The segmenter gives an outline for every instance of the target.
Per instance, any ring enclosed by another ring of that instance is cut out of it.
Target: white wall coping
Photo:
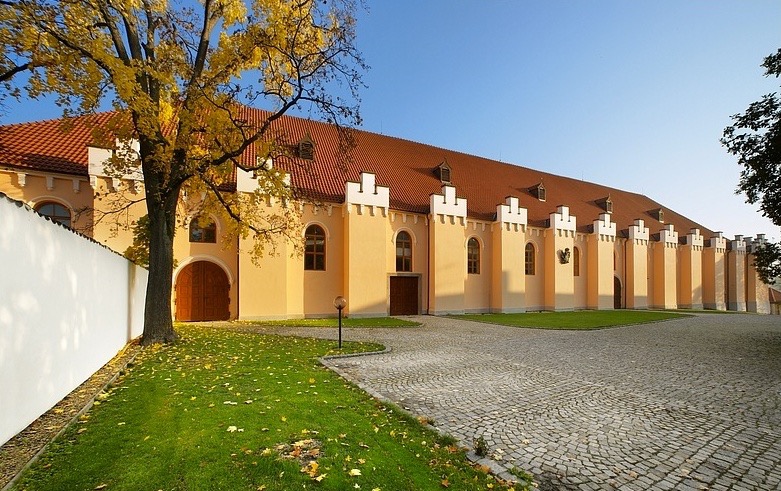
[[[360,182],[355,182],[347,181],[345,184],[345,202],[348,204],[355,204],[373,206],[389,209],[389,187],[376,185],[376,177],[374,173],[364,172],[360,172]]]
[[[727,241],[723,236],[722,232],[714,232],[716,234],[709,239],[709,247],[720,249],[726,249]]]
[[[569,214],[569,206],[559,205],[556,212],[550,214],[550,228],[554,230],[565,230],[575,232],[576,228],[576,217]]]
[[[762,246],[767,243],[767,239],[765,238],[765,234],[757,234],[757,236],[750,244],[750,252],[754,253],[755,252]]]
[[[685,236],[685,241],[686,245],[703,247],[704,243],[704,237],[700,234],[700,230],[696,228],[690,229],[690,233]]]
[[[143,175],[140,163],[140,143],[137,139],[123,140],[116,139],[115,144],[115,148],[111,149],[92,146],[88,146],[88,171],[90,176],[96,176],[126,179],[139,181],[143,181]],[[107,172],[105,167],[109,162],[111,158],[115,156],[138,162],[135,166],[129,167],[125,173],[119,175],[115,172]]]
[[[645,226],[643,219],[635,219],[633,225],[629,227],[628,231],[630,239],[635,240],[643,240],[647,241],[650,240],[650,232],[649,228]]]
[[[283,184],[289,187],[291,180],[290,174],[286,172],[277,169],[271,170],[271,168],[267,169],[251,170],[249,171],[236,167],[236,188],[238,192],[252,193],[259,188],[257,177],[257,172],[268,172],[274,176],[270,179],[275,179],[281,176]]]
[[[449,185],[442,185],[442,194],[434,194],[430,195],[430,210],[432,215],[442,215],[466,218],[467,214],[467,199],[456,197],[456,188]]]
[[[527,208],[520,207],[518,197],[508,196],[506,199],[506,204],[501,204],[497,205],[497,216],[496,221],[500,223],[505,223],[521,225],[527,225]]]
[[[767,239],[765,238],[765,234],[757,234],[757,238],[753,239],[749,237],[744,238],[744,242],[746,243],[746,247],[747,251],[753,253],[757,251],[760,247],[767,243]]]
[[[735,235],[735,240],[730,241],[730,246],[731,250],[739,252],[746,252],[746,244],[743,239],[743,235]]]
[[[611,221],[611,217],[610,213],[601,213],[598,220],[594,220],[593,224],[594,234],[615,237],[617,232],[616,224]]]
[[[660,230],[660,242],[667,244],[679,244],[679,234],[674,229],[674,224],[667,224],[664,228]]]
[[[256,176],[254,171],[247,171],[237,167],[236,181],[237,191],[240,192],[247,192],[247,193],[255,191],[258,187]]]

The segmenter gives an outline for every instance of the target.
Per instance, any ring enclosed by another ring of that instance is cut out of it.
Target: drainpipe
[[[725,310],[730,311],[729,304],[730,278],[729,264],[730,260],[729,254],[731,252],[725,247],[724,259],[724,268],[725,288],[723,293],[724,297],[725,306]]]
[[[744,296],[746,303],[746,311],[748,311],[749,287],[748,274],[749,276],[749,252],[751,249],[747,243],[747,251],[745,255],[744,266],[744,283],[745,289]]]
[[[236,307],[236,320],[239,320],[240,314],[240,291],[239,289],[241,273],[240,270],[240,239],[238,236],[236,239],[236,249],[237,253],[236,258],[236,265],[235,269],[236,273],[235,277]]]
[[[431,243],[430,238],[432,222],[432,218],[433,214],[428,216],[427,237],[427,283],[426,287],[427,291],[427,306],[426,311],[427,315],[431,315],[430,309],[431,289],[431,256],[430,245]]]
[[[627,280],[628,276],[627,274],[628,256],[627,251],[628,247],[628,243],[629,239],[628,238],[624,240],[624,269],[623,274],[624,278],[622,295],[623,297],[623,308],[626,309],[628,308],[627,297]]]

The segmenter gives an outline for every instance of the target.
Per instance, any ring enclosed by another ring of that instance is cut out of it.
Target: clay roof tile
[[[429,213],[430,194],[440,193],[442,184],[434,170],[445,161],[451,169],[451,181],[458,195],[467,199],[469,217],[491,221],[495,219],[496,206],[504,203],[507,196],[519,197],[520,206],[527,208],[529,225],[543,227],[558,205],[566,205],[577,219],[579,232],[587,232],[591,224],[605,211],[598,201],[610,196],[613,206],[612,221],[616,223],[620,236],[637,219],[643,219],[652,234],[671,222],[682,237],[695,227],[706,237],[710,230],[643,195],[433,146],[359,130],[353,130],[355,145],[346,156],[340,149],[339,133],[334,125],[285,115],[273,123],[273,132],[287,145],[294,146],[309,134],[316,147],[313,160],[300,159],[294,155],[277,159],[274,165],[291,173],[293,185],[299,196],[312,200],[342,203],[346,181],[360,182],[360,172],[376,173],[377,184],[390,187],[390,204],[392,208],[415,213]],[[93,125],[105,124],[114,112],[71,119],[67,126],[55,120],[0,126],[0,165],[5,167],[80,175],[87,175],[87,145],[94,144]],[[259,109],[244,108],[246,121],[259,124],[270,114]],[[528,190],[544,182],[547,200],[541,201]],[[250,148],[241,158],[250,165],[255,163],[255,148]],[[652,212],[661,208],[665,210],[664,224],[657,221]]]

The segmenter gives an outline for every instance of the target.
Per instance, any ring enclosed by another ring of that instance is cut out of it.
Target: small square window
[[[195,218],[190,222],[189,231],[189,241],[192,243],[216,243],[216,223],[208,218]]]

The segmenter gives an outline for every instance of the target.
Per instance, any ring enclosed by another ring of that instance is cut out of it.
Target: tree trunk
[[[173,264],[173,245],[176,220],[176,207],[178,199],[178,187],[176,191],[170,191],[159,200],[150,201],[147,195],[150,239],[149,274],[146,295],[143,336],[141,341],[142,345],[172,342],[178,337],[173,328],[173,322],[171,305]]]

